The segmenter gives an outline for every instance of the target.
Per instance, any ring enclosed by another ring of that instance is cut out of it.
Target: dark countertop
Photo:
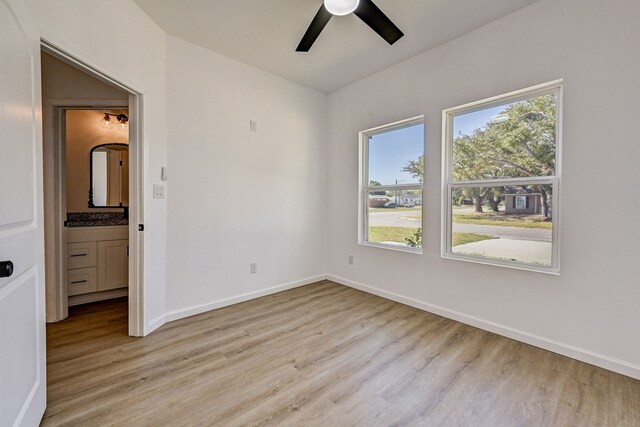
[[[66,227],[86,227],[109,226],[119,226],[128,225],[128,218],[126,218],[124,212],[69,212],[67,215]]]

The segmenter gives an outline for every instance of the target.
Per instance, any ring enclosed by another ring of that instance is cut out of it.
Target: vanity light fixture
[[[117,125],[120,130],[124,130],[129,120],[128,116],[124,114],[119,114],[107,113],[105,112],[103,117],[100,121],[102,127],[109,129]],[[112,117],[115,117],[117,124],[112,119]]]

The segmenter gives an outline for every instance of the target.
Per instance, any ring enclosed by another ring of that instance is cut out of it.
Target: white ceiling
[[[394,45],[390,46],[354,15],[332,18],[309,53],[296,53],[295,49],[323,0],[133,0],[168,33],[229,57],[326,93],[328,93],[459,36],[537,1],[533,0],[374,0],[377,4],[406,35]]]

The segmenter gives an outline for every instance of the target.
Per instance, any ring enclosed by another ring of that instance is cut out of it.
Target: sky
[[[402,172],[403,166],[411,160],[417,160],[424,151],[424,124],[420,124],[375,135],[373,135],[369,143],[369,179],[380,182],[383,185],[389,185],[396,184],[397,179],[399,184],[414,183],[418,183],[419,181],[406,172]]]
[[[418,183],[419,181],[406,172],[402,172],[403,167],[411,160],[416,160],[424,153],[424,124],[419,124],[408,127],[374,135],[369,144],[369,180],[379,181],[382,185],[394,185],[398,179],[398,184]],[[454,117],[454,135],[462,134],[471,134],[476,128],[485,126],[491,119],[503,110],[506,106],[499,106],[494,108],[487,109]]]
[[[457,116],[454,117],[453,122],[453,134],[454,138],[461,133],[468,135],[472,134],[475,129],[485,126],[490,120],[504,110],[506,106],[503,105],[492,108],[486,109]]]

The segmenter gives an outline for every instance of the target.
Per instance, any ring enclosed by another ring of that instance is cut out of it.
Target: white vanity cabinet
[[[105,290],[116,289],[128,286],[128,240],[111,240],[107,241],[102,241],[98,242],[98,290]]]
[[[99,226],[97,227],[77,227],[67,228],[67,289],[70,306],[128,295],[128,226]]]

